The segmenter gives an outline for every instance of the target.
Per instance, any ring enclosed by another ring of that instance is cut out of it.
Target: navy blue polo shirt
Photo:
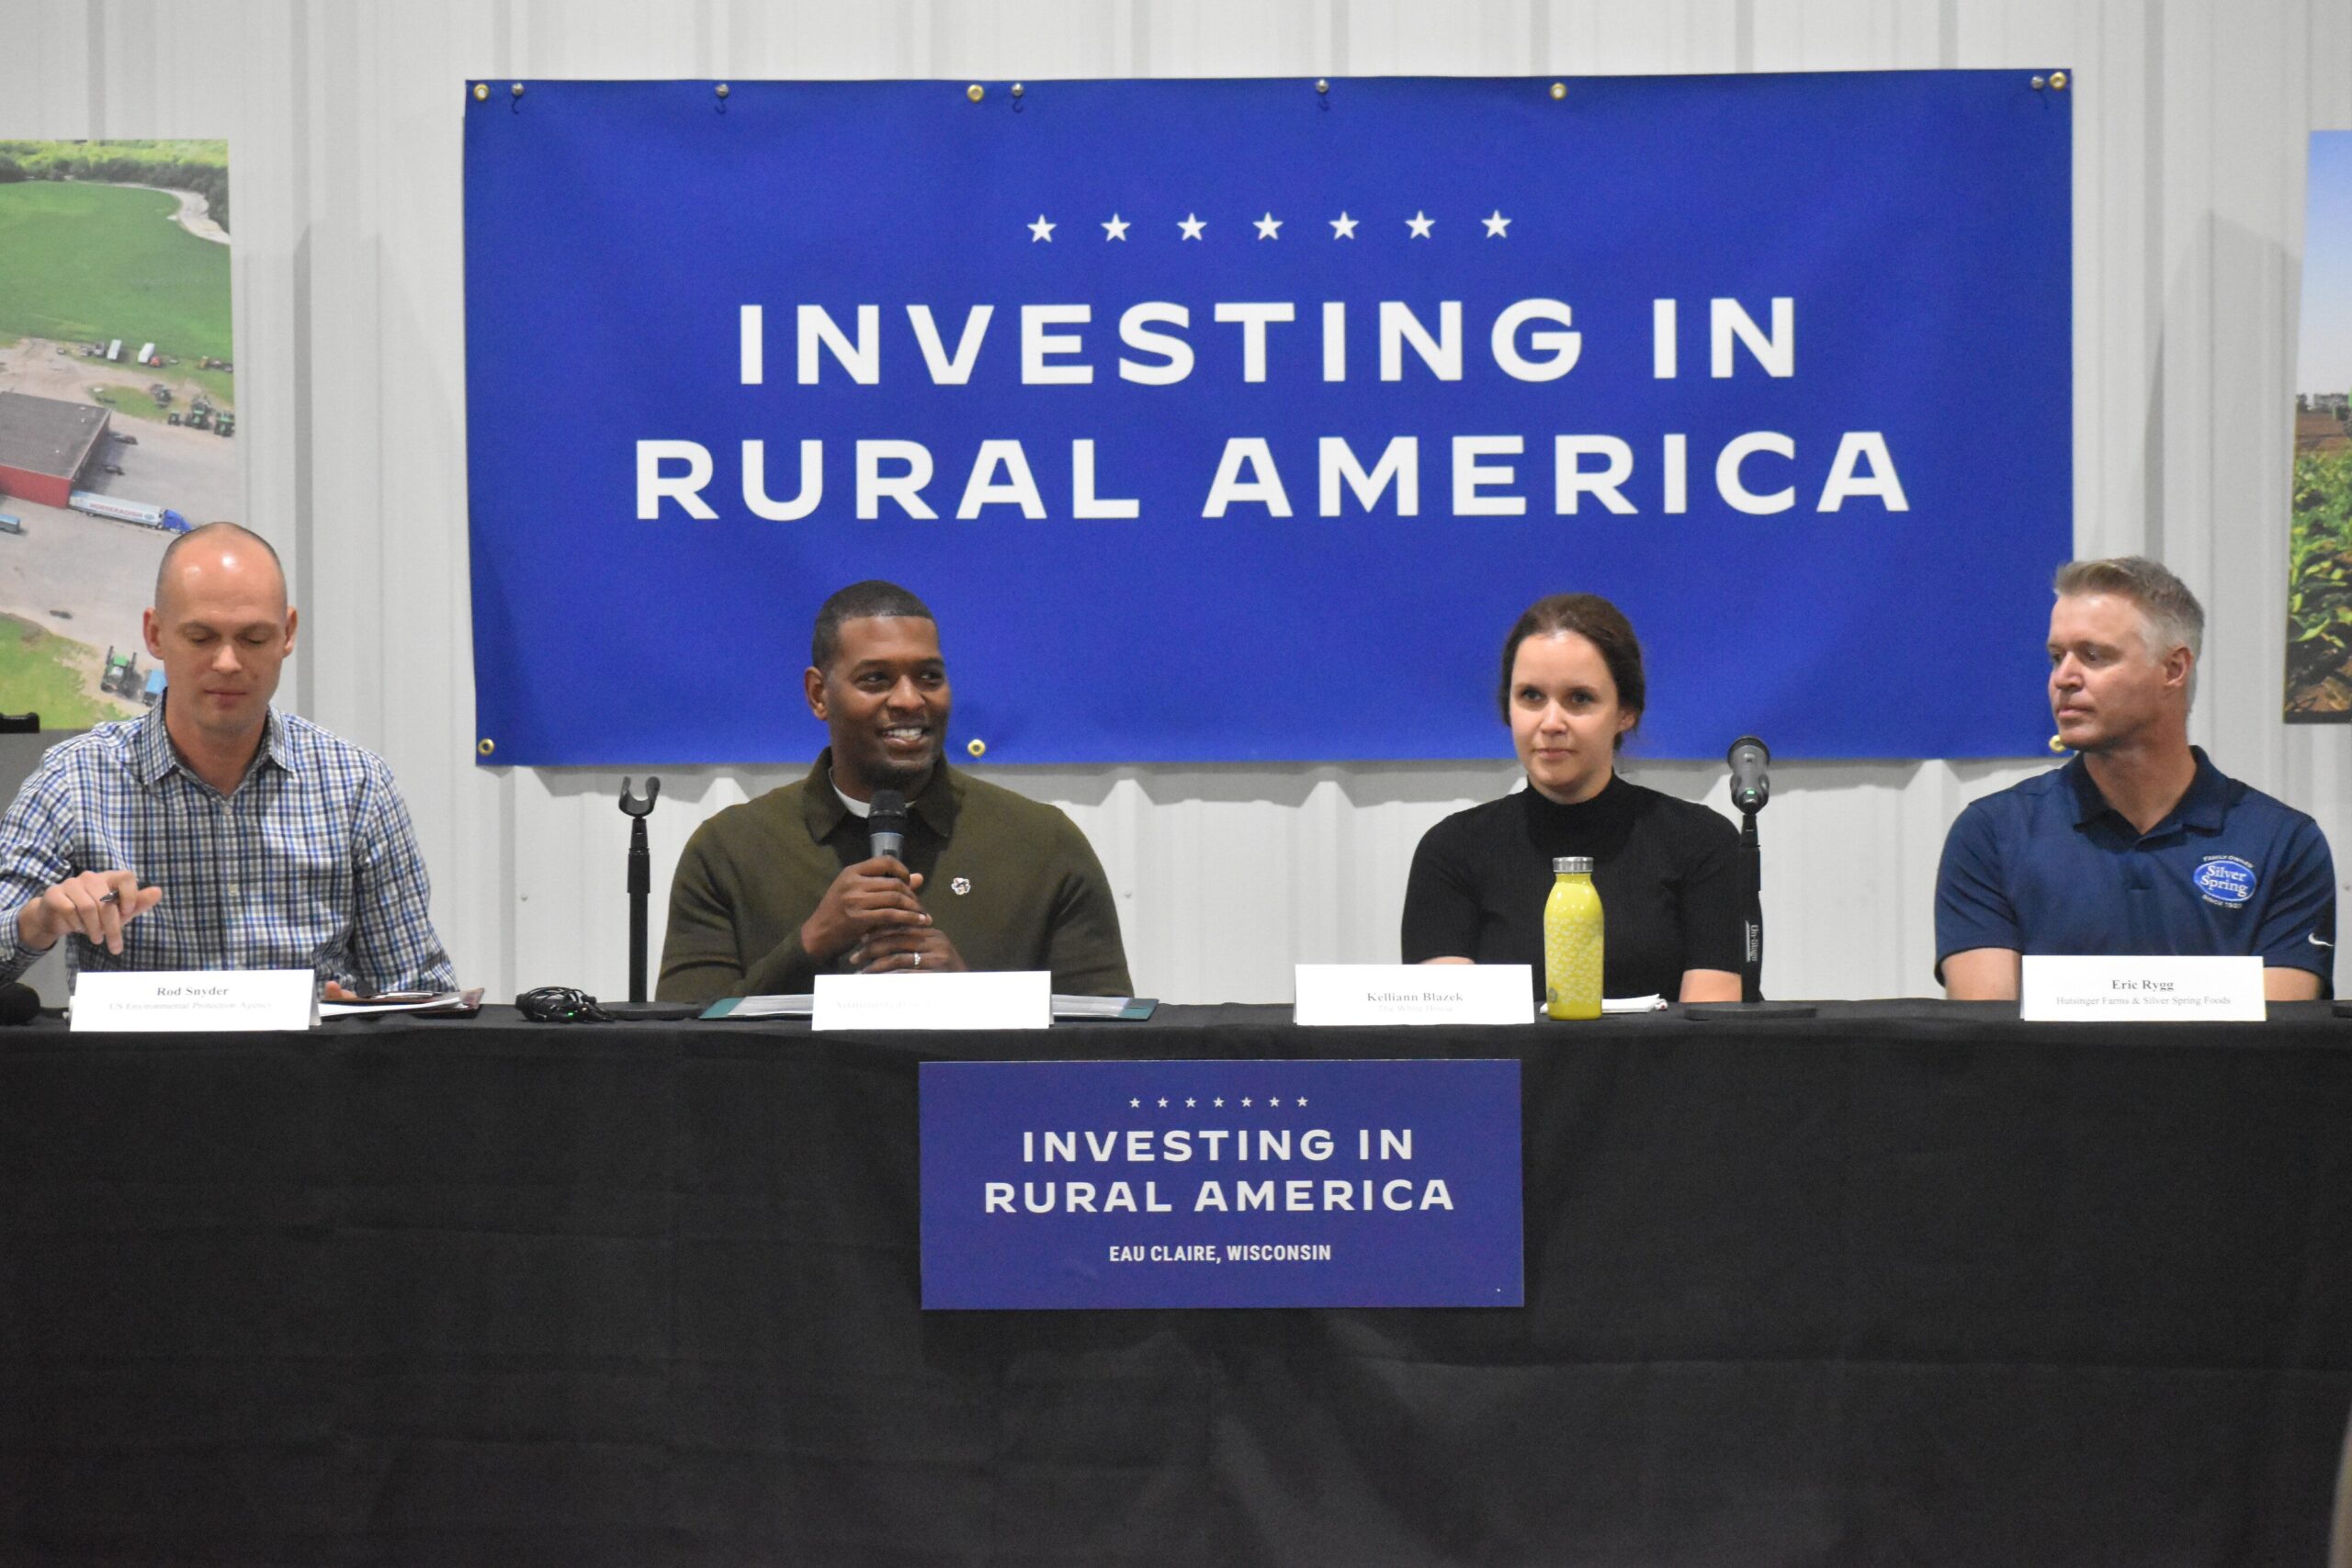
[[[2316,971],[2328,993],[2335,964],[2335,890],[2330,851],[2313,818],[2219,773],[2200,749],[2193,749],[2198,770],[2176,808],[2143,836],[2106,803],[2079,755],[2060,768],[1972,803],[1952,824],[1938,875],[1936,914],[1938,976],[1948,955],[1976,948],[2009,949],[2024,954],[2260,956],[2267,966]]]

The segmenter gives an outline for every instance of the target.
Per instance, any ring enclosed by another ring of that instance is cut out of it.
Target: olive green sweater
[[[956,772],[942,761],[910,807],[904,863],[925,878],[920,896],[935,924],[973,970],[1050,970],[1056,993],[1124,996],[1132,992],[1114,897],[1099,863],[1081,831],[1060,810]],[[680,859],[673,884],[658,990],[661,1000],[704,1002],[731,996],[808,992],[816,974],[843,972],[838,964],[818,964],[800,947],[799,930],[842,867],[869,858],[867,824],[846,809],[830,783],[830,750],[819,757],[807,778],[718,813],[695,830]]]

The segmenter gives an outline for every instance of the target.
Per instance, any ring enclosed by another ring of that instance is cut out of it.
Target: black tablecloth
[[[1282,1009],[1167,1009],[1149,1024],[1060,1025],[1046,1035],[811,1036],[804,1025],[352,1021],[304,1036],[71,1037],[51,1022],[0,1037],[0,1562],[329,1564],[1086,1563],[2320,1563],[2352,1378],[2352,1023],[2299,1006],[2259,1026],[2030,1027],[2000,1007],[1829,1006],[1814,1021],[1719,1022],[1668,1015],[1510,1030],[1295,1030]],[[929,1314],[918,1311],[916,1063],[927,1057],[1510,1055],[1523,1061],[1527,1306],[1492,1310]]]

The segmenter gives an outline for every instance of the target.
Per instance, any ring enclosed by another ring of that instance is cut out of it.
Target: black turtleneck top
[[[1739,862],[1737,831],[1722,815],[1613,776],[1599,795],[1573,806],[1554,803],[1531,787],[1445,818],[1423,836],[1411,864],[1402,920],[1402,958],[1409,964],[1441,956],[1532,965],[1536,995],[1544,991],[1543,909],[1554,882],[1555,856],[1592,856],[1604,919],[1603,994],[1614,998],[1657,994],[1674,999],[1686,969],[1740,971],[1744,945],[1743,915],[1748,897]]]

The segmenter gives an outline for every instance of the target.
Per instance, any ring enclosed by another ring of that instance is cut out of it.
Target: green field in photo
[[[0,615],[0,711],[39,713],[44,729],[80,729],[137,711],[94,694],[77,661],[89,660],[93,650],[13,616]]]
[[[2352,717],[2346,693],[2352,693],[2352,451],[2300,455],[2294,460],[2290,533],[2287,662],[2287,714],[2298,716]]]
[[[0,184],[0,336],[34,335],[74,344],[123,339],[126,355],[151,340],[191,368],[199,357],[232,358],[229,247],[191,236],[172,220],[177,200],[164,192],[55,181]]]

